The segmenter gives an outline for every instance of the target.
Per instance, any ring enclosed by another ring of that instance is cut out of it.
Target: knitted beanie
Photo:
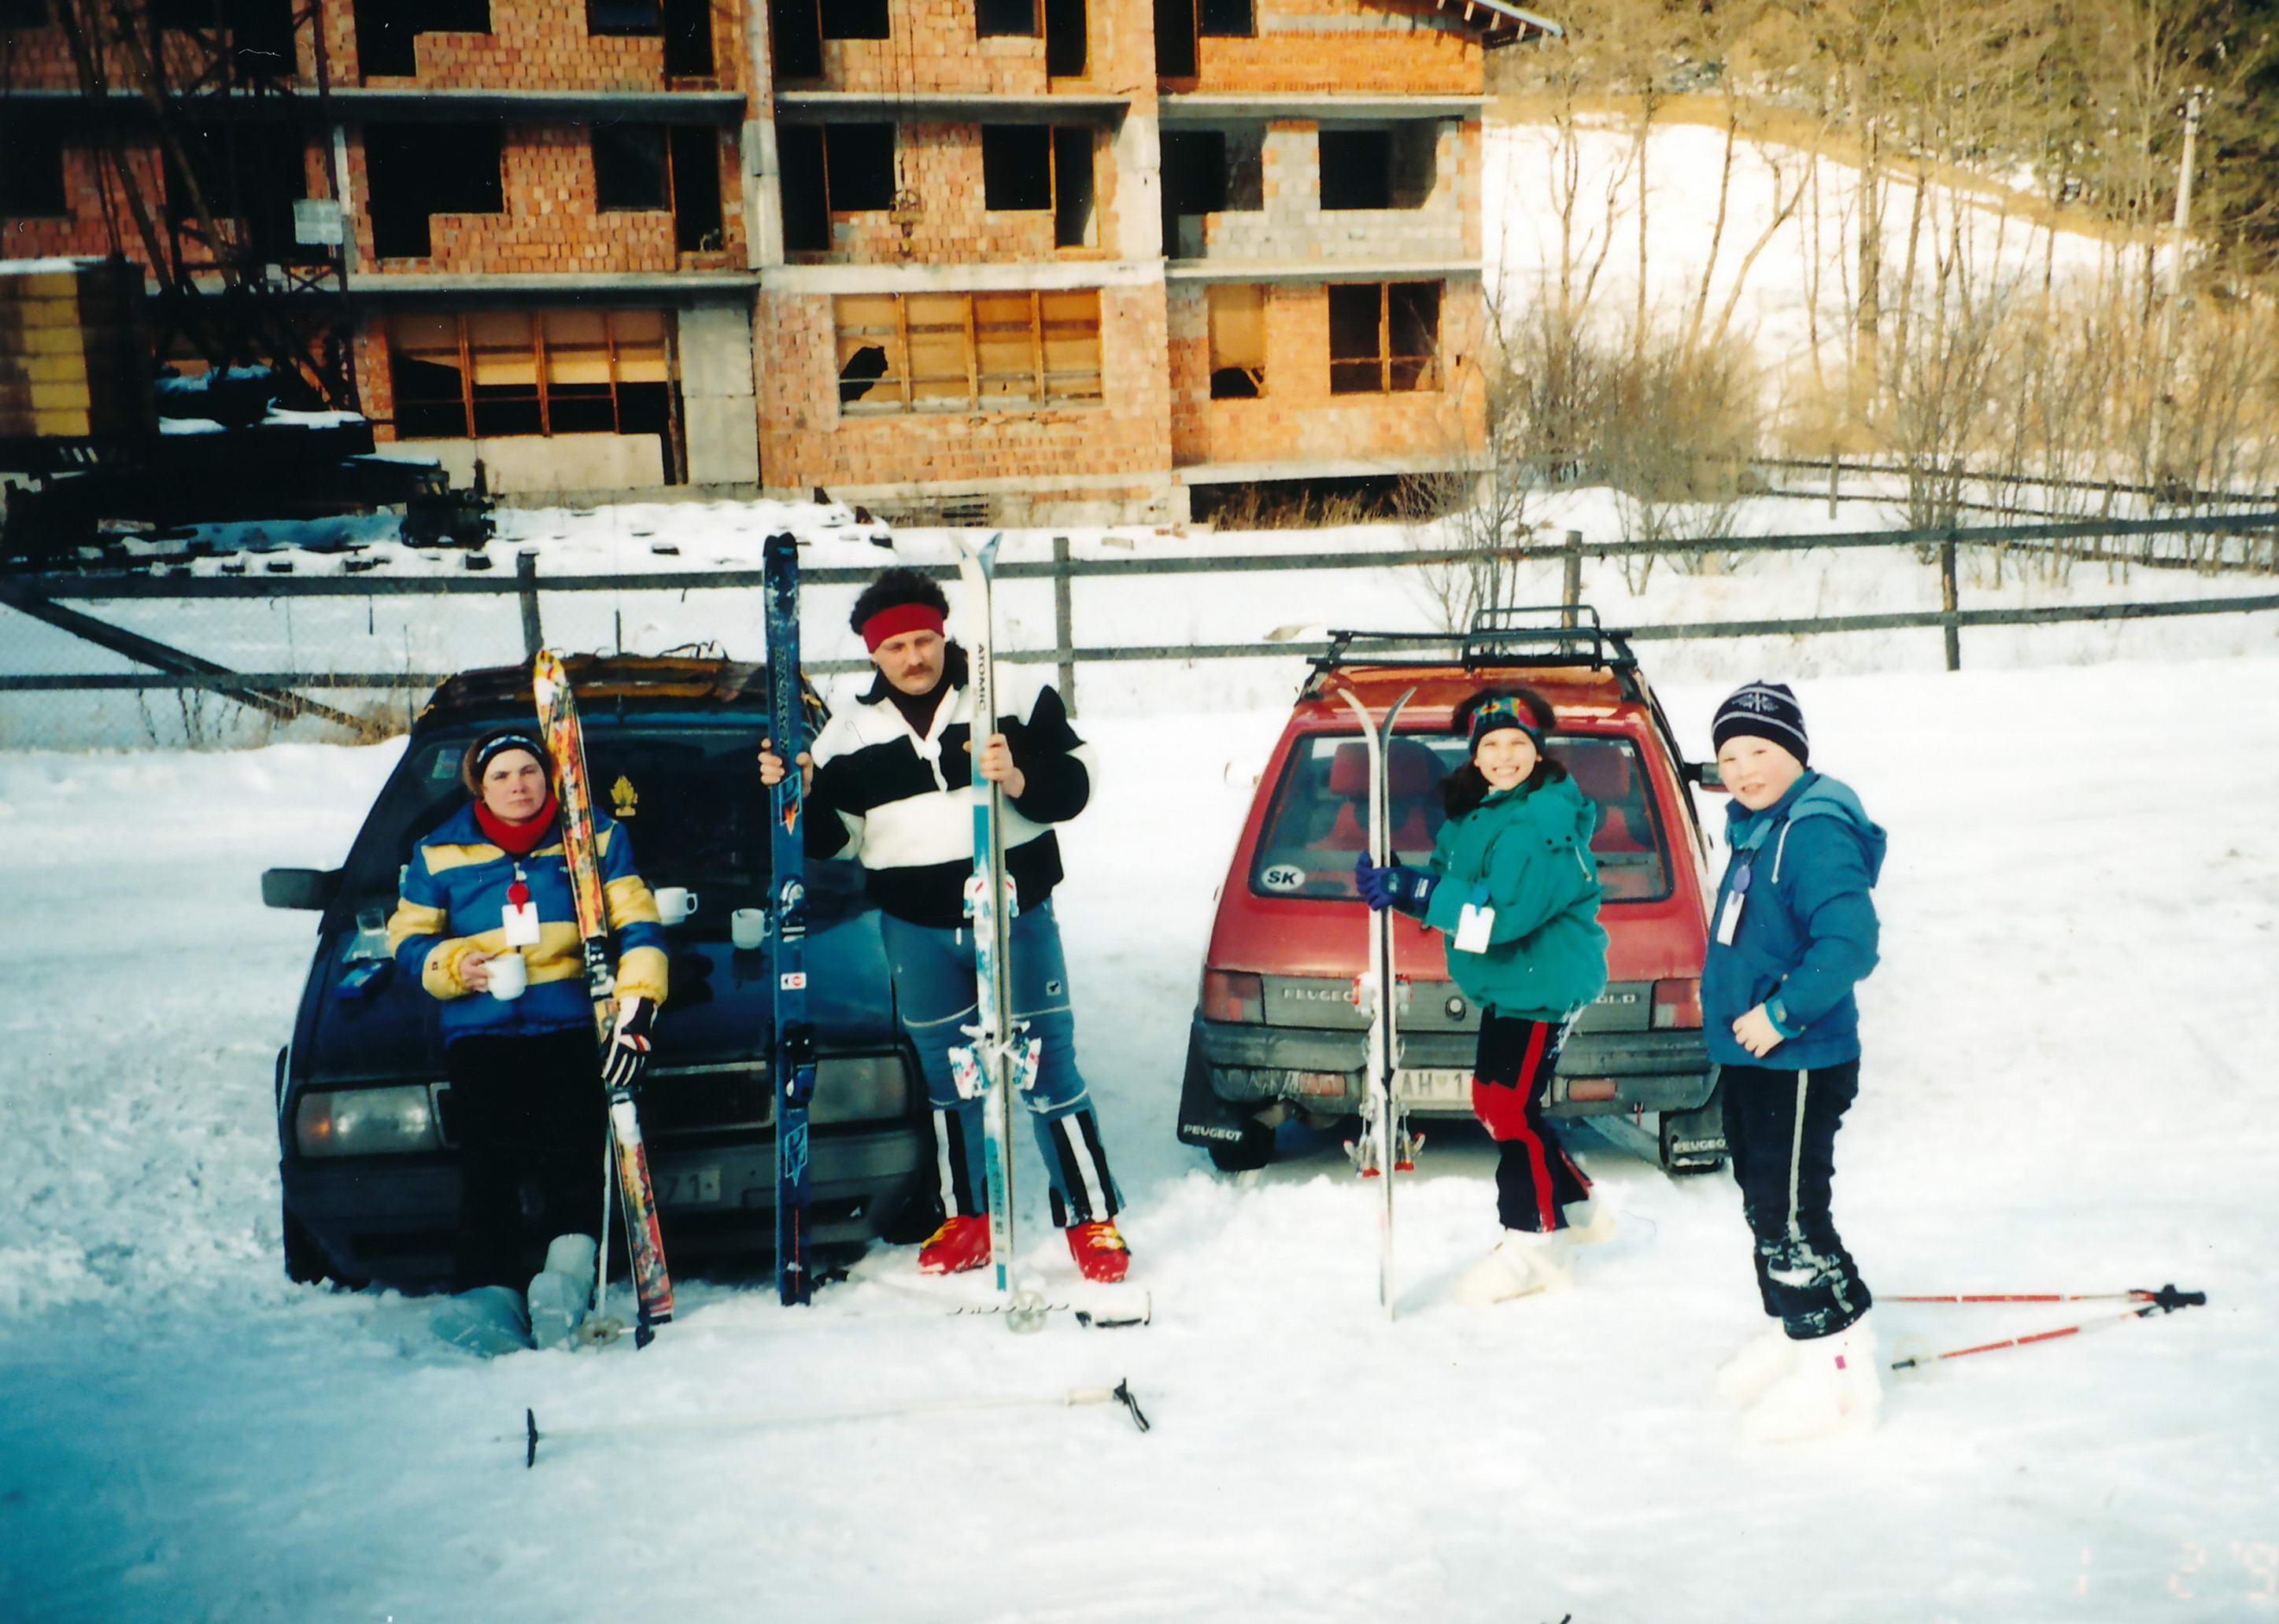
[[[1809,743],[1802,714],[1792,690],[1786,685],[1759,680],[1746,684],[1721,702],[1712,725],[1713,750],[1719,750],[1732,737],[1747,736],[1766,739],[1788,752],[1801,764],[1808,764]]]
[[[518,749],[533,755],[544,773],[550,789],[556,778],[556,765],[533,726],[510,724],[494,728],[479,736],[462,756],[460,779],[469,793],[480,801],[482,776],[491,762],[500,755]]]

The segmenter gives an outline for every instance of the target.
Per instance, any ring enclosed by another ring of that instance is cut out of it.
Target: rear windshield
[[[1368,844],[1368,749],[1358,733],[1324,732],[1307,736],[1293,748],[1275,793],[1249,881],[1254,893],[1270,897],[1353,898],[1354,861]],[[1550,751],[1600,808],[1591,846],[1608,900],[1647,900],[1670,894],[1669,865],[1665,832],[1654,813],[1636,744],[1623,737],[1553,735]],[[1439,791],[1441,781],[1466,758],[1463,739],[1443,733],[1428,736],[1396,735],[1389,744],[1388,767],[1393,846],[1400,862],[1420,865],[1429,857],[1445,817]]]
[[[703,900],[707,914],[761,901],[768,876],[768,817],[755,762],[760,727],[628,726],[606,720],[586,729],[588,774],[598,811],[615,818],[631,835],[638,869],[648,883],[714,888],[719,900]],[[446,735],[417,740],[375,808],[356,856],[369,871],[351,876],[352,882],[394,900],[398,866],[409,859],[413,845],[467,801],[457,775],[468,737]]]

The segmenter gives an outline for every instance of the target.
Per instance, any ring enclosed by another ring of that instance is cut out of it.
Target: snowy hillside
[[[1867,1088],[1840,1144],[1839,1214],[1880,1291],[2206,1289],[2210,1306],[2091,1338],[1956,1361],[1935,1382],[1894,1388],[1881,1430],[1861,1443],[1774,1452],[1739,1445],[1705,1392],[1708,1370],[1756,1320],[1737,1196],[1723,1177],[1679,1184],[1582,1140],[1625,1229],[1566,1295],[1471,1311],[1441,1295],[1492,1226],[1487,1152],[1437,1140],[1403,1205],[1401,1318],[1388,1326],[1374,1305],[1374,1209],[1332,1150],[1230,1184],[1171,1140],[1177,1068],[1213,893],[1275,710],[1115,716],[1092,724],[1113,775],[1100,805],[1071,828],[1063,902],[1085,1059],[1132,1202],[1126,1226],[1158,1313],[1150,1329],[1011,1337],[993,1325],[909,1318],[909,1300],[879,1284],[834,1289],[802,1313],[734,1283],[694,1283],[654,1348],[473,1361],[433,1342],[413,1302],[288,1287],[279,1272],[269,1071],[305,965],[310,920],[257,907],[261,866],[335,862],[395,747],[115,756],[0,755],[0,968],[12,993],[0,1057],[0,1126],[14,1165],[0,1189],[0,1596],[26,1621],[516,1620],[1458,1620],[1653,1624],[1682,1620],[2226,1620],[2267,1616],[2279,1577],[2273,1421],[2275,1078],[2261,1028],[2279,973],[2279,661],[2237,658],[2067,669],[1828,678],[1802,685],[1817,750],[1892,831],[1885,963],[1866,991]],[[1156,1424],[1142,1437],[1111,1410],[1040,1408],[556,1440],[526,1474],[518,1439],[525,1406],[549,1429],[986,1397],[1046,1398],[1127,1376]],[[2065,1321],[2073,1310],[1884,1307],[1884,1337],[1949,1347]],[[1720,687],[1691,683],[1670,694],[1680,728],[1697,742]],[[1032,1226],[1038,1266],[1064,1279],[1055,1238]]]

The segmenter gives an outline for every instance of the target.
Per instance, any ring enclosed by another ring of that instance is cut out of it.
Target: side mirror
[[[339,892],[342,871],[291,868],[278,868],[264,870],[261,882],[264,906],[278,908],[322,911],[330,906]]]
[[[1684,775],[1705,789],[1721,791],[1724,788],[1716,762],[1713,760],[1687,763]]]

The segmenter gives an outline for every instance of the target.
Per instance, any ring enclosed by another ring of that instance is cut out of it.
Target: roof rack
[[[1585,665],[1619,672],[1635,669],[1636,660],[1621,632],[1605,629],[1594,607],[1580,604],[1494,608],[1481,612],[1465,634],[1333,630],[1326,650],[1308,662],[1317,676],[1338,668],[1410,666],[1420,653],[1458,661],[1467,671]]]

